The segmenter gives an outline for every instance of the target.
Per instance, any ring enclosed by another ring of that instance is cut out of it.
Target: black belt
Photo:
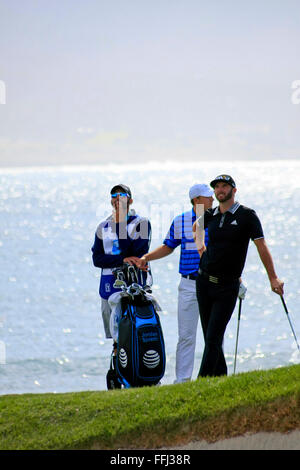
[[[203,277],[209,280],[209,282],[211,282],[215,284],[223,284],[238,281],[238,278],[217,277],[213,275],[211,275],[204,271],[199,268],[199,269],[198,273]]]
[[[187,279],[196,280],[198,275],[197,271],[196,273],[194,273],[187,275],[182,275],[182,277]]]

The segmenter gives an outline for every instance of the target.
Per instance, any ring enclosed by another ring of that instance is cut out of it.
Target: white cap
[[[189,196],[191,200],[199,196],[207,197],[211,197],[214,193],[213,191],[208,185],[204,184],[196,184],[192,186],[189,191]]]

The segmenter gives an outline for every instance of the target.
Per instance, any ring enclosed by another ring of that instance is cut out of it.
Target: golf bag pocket
[[[142,303],[127,302],[123,299],[123,309],[122,316],[119,322],[118,335],[117,364],[117,372],[125,387],[135,386],[152,385],[157,384],[163,376],[165,371],[165,346],[160,321],[157,313],[152,303],[149,301]]]

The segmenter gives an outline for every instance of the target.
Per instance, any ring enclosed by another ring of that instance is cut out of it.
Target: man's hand
[[[145,255],[140,258],[138,258],[137,263],[137,267],[143,271],[148,271],[148,262],[145,257]]]
[[[206,251],[206,246],[204,245],[201,246],[203,247],[197,248],[197,250],[198,252],[201,259],[202,254]]]
[[[130,265],[136,265],[137,267],[137,263],[139,260],[139,258],[134,256],[129,256],[131,257],[127,257],[123,259],[124,264],[125,263],[128,263]]]
[[[144,258],[145,257],[140,258],[133,256],[130,257],[124,258],[123,261],[124,263],[128,263],[128,264],[137,266],[137,267],[143,271],[148,271],[147,262]]]
[[[281,296],[285,293],[284,292],[283,285],[284,287],[284,282],[277,278],[275,278],[270,281],[272,291]]]

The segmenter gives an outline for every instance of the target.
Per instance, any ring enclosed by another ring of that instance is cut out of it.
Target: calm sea
[[[300,162],[294,161],[254,162],[151,163],[141,166],[98,166],[33,168],[25,169],[0,169],[0,394],[43,392],[63,392],[106,389],[105,378],[109,363],[112,342],[104,337],[98,292],[100,271],[92,265],[91,252],[95,230],[100,220],[110,213],[109,191],[113,184],[123,182],[131,186],[134,202],[133,207],[140,213],[151,218],[153,233],[151,249],[161,244],[173,216],[189,208],[188,188],[196,182],[207,182],[222,172],[232,174],[238,185],[237,201],[255,209],[263,224],[266,239],[272,253],[278,275],[285,281],[285,298],[296,334],[300,338],[299,278],[300,254]],[[238,351],[237,372],[278,367],[300,362],[300,357],[279,297],[271,293],[267,276],[259,259],[255,246],[251,242],[243,277],[248,289],[242,308]],[[167,357],[166,373],[161,383],[170,384],[174,379],[177,321],[176,317],[179,248],[173,254],[162,260],[152,262],[154,281],[154,292],[162,307],[161,320],[165,338]],[[226,330],[224,346],[230,375],[233,369],[237,322],[236,310]],[[199,324],[194,373],[196,379],[203,349],[202,331]]]

